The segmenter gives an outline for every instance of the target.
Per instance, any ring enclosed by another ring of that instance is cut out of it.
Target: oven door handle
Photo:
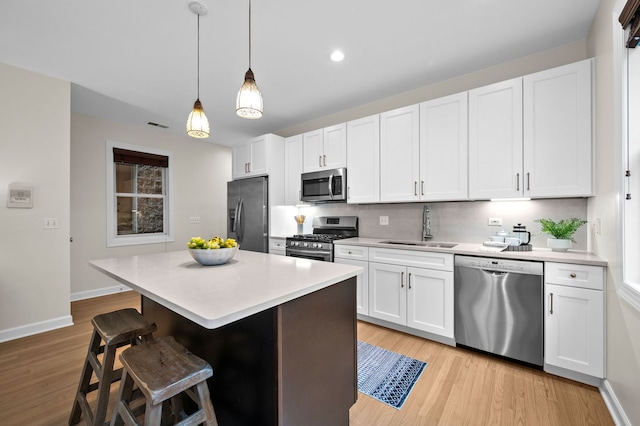
[[[327,261],[331,261],[330,256],[330,252],[324,252],[309,250],[302,250],[297,248],[290,250],[286,250],[286,256],[294,257],[303,258],[321,259]]]
[[[333,199],[334,196],[333,191],[333,184],[334,176],[332,173],[329,177],[328,184],[328,190],[330,198]]]

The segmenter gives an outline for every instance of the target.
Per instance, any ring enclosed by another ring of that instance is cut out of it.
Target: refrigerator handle
[[[330,198],[333,199],[333,182],[334,176],[332,173],[329,177],[328,184],[328,190]]]
[[[235,222],[237,230],[236,231],[239,243],[242,242],[243,234],[242,212],[243,202],[243,198],[239,198],[236,210],[236,218]]]
[[[235,209],[234,216],[231,228],[232,233],[233,232],[237,232],[237,221],[239,218],[238,214],[240,202],[240,198],[237,202]]]

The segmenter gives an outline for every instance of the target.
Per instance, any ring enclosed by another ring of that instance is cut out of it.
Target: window
[[[622,256],[621,271],[616,281],[621,283],[618,287],[619,295],[640,311],[640,264],[637,259],[640,252],[640,122],[636,119],[640,114],[640,80],[636,77],[640,75],[640,47],[633,48],[637,43],[632,43],[638,28],[637,10],[640,5],[639,0],[628,0],[620,17],[620,22],[625,27],[624,31],[619,25],[614,25],[616,33],[615,57],[619,78],[617,85],[620,91],[620,114],[615,118],[620,128],[621,154],[625,179],[621,189],[620,227],[619,227]],[[625,25],[623,18],[637,16]],[[618,8],[625,3],[620,0],[617,4]]]
[[[106,148],[107,192],[107,247],[170,242],[174,241],[173,236],[172,205],[170,196],[172,179],[171,156],[168,152],[141,147],[137,147],[108,141]]]

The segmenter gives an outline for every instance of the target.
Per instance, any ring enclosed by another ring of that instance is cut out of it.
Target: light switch
[[[59,229],[59,219],[57,218],[44,218],[43,221],[43,228],[46,229]]]
[[[386,226],[389,225],[389,217],[387,216],[380,216],[380,225]]]

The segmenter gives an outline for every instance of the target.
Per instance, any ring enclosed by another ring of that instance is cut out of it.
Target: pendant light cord
[[[199,99],[199,73],[200,63],[199,59],[200,45],[200,31],[199,27],[200,15],[198,12],[197,17],[197,68],[197,99]]]
[[[249,0],[249,69],[251,69],[251,0]]]

